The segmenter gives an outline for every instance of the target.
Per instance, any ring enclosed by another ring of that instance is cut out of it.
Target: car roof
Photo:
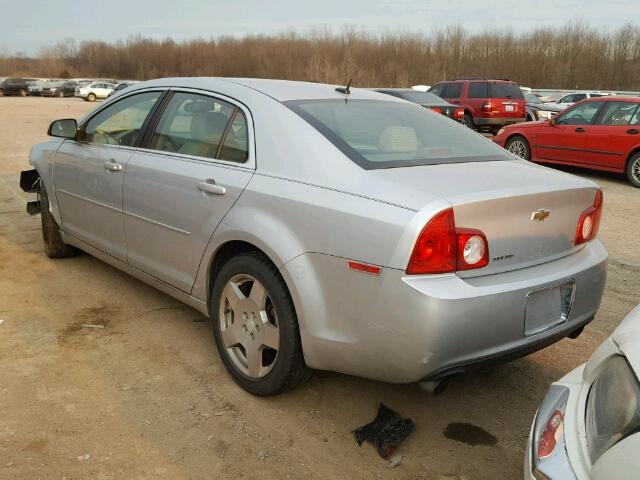
[[[312,82],[270,79],[240,78],[212,77],[176,77],[172,78],[164,78],[135,84],[136,89],[155,86],[159,86],[193,88],[214,91],[225,84],[236,84],[260,92],[278,101],[313,99],[373,99],[389,101],[403,101],[393,97],[366,89],[352,86],[350,95],[346,95],[335,90],[339,85],[334,85]]]
[[[622,96],[609,95],[602,97],[594,97],[582,100],[580,103],[595,102],[601,101],[609,102],[613,101],[624,102],[640,103],[640,97]]]

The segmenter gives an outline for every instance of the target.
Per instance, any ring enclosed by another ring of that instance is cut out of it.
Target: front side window
[[[629,102],[608,102],[603,109],[603,112],[598,123],[601,125],[618,126],[625,126],[630,124],[633,118],[637,118],[637,112],[640,104]]]
[[[189,93],[178,92],[173,95],[166,108],[151,140],[150,148],[157,150],[183,154],[187,155],[240,162],[244,162],[248,157],[248,138],[247,123],[242,110],[230,103],[212,97]]]
[[[446,118],[432,114],[418,105],[400,102],[376,100],[302,100],[288,101],[283,103],[304,119],[330,141],[351,160],[365,169],[374,169],[466,162],[508,160],[512,159],[502,149],[463,126]]]
[[[81,141],[92,143],[112,145],[133,146],[138,138],[142,125],[158,99],[163,92],[147,92],[139,94],[132,95],[110,105],[89,120],[81,136]]]
[[[595,117],[604,102],[597,101],[595,102],[589,102],[578,105],[567,112],[559,116],[556,123],[560,125],[564,124],[567,125],[588,125],[592,124]]]

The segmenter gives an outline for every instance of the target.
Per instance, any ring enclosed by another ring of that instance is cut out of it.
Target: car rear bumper
[[[347,269],[346,259],[320,254],[304,254],[284,265],[281,271],[291,291],[298,314],[305,359],[311,368],[330,370],[396,383],[408,383],[466,372],[478,366],[504,361],[530,353],[573,333],[590,321],[598,310],[604,289],[608,254],[600,241],[595,240],[573,255],[537,266],[488,276],[463,279],[454,274],[410,276],[396,269],[384,269],[380,276],[369,275]],[[566,320],[540,333],[525,336],[525,316],[527,294],[533,290],[571,280],[575,286],[572,306]]]
[[[524,117],[495,117],[493,118],[474,118],[474,124],[477,126],[502,126],[520,123],[525,121],[527,119]]]

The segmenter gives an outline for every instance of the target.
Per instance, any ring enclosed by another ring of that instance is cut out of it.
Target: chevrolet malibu
[[[552,385],[536,414],[525,455],[525,479],[578,480],[634,480],[640,478],[640,387],[640,305],[625,318],[614,332],[594,353],[587,363],[580,366]]]
[[[194,307],[209,317],[222,362],[239,385],[255,395],[273,395],[302,383],[313,369],[330,370],[390,382],[424,382],[427,387],[477,367],[525,355],[568,336],[576,337],[597,312],[605,285],[607,252],[597,237],[603,194],[593,182],[528,163],[461,125],[407,101],[372,91],[312,83],[255,79],[175,78],[145,82],[130,87],[78,121],[66,118],[50,124],[51,140],[33,147],[29,161],[36,168],[22,173],[21,187],[40,196],[26,208],[32,213],[41,213],[45,253],[51,257],[68,257],[81,249]]]

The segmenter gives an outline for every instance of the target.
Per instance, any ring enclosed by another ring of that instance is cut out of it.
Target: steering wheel
[[[105,141],[104,143],[111,145],[120,145],[120,143],[117,139],[107,132],[106,132],[102,130],[95,130],[97,131],[93,134],[96,136],[100,136],[104,137]]]

